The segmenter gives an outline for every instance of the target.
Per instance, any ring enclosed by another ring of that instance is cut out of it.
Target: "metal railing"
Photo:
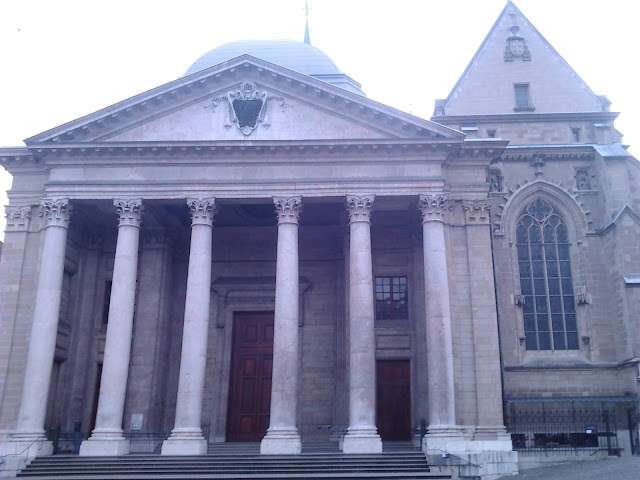
[[[525,452],[548,452],[578,454],[594,454],[599,451],[605,451],[610,455],[619,455],[615,413],[605,409],[576,409],[572,407],[565,409],[526,409],[513,407],[507,414],[507,425],[510,432],[514,450]]]

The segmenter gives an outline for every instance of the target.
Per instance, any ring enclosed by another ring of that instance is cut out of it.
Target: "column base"
[[[301,440],[296,428],[268,428],[266,436],[261,440],[260,451],[260,455],[276,455],[297,454],[301,454]]]
[[[343,437],[342,444],[342,449],[343,453],[359,454],[378,453],[382,453],[382,442],[376,427],[349,427],[347,430],[347,434]]]
[[[174,429],[169,438],[162,443],[161,455],[206,455],[209,444],[202,434],[202,429]]]
[[[0,477],[14,477],[34,459],[37,457],[51,455],[53,452],[53,444],[45,438],[43,434],[36,433],[32,434],[24,433],[12,434],[7,438],[0,440],[0,458],[4,461],[0,466]]]
[[[79,453],[80,456],[120,456],[130,453],[130,440],[126,439],[120,430],[113,432],[98,432],[94,431],[89,439],[82,442]]]

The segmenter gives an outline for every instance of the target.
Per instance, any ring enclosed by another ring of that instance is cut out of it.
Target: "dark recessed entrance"
[[[378,360],[376,364],[377,394],[377,428],[383,441],[405,441],[411,439],[411,399],[410,360]]]
[[[274,312],[239,312],[234,315],[233,336],[227,429],[227,441],[253,442],[261,440],[266,433],[269,423],[272,372]]]

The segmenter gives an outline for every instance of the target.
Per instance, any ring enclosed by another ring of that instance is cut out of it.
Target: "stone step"
[[[341,453],[323,452],[281,456],[247,455],[228,448],[229,453],[198,456],[185,456],[165,457],[157,455],[130,455],[119,457],[80,457],[72,455],[62,456],[39,457],[17,476],[22,479],[91,480],[129,480],[232,479],[240,478],[253,480],[338,478],[353,479],[391,479],[450,478],[450,476],[430,472],[425,456],[420,451],[397,452],[363,455],[346,455]]]

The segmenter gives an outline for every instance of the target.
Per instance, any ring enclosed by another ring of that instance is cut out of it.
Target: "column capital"
[[[489,224],[489,217],[490,203],[485,200],[464,200],[462,203],[462,207],[465,214],[465,219],[467,224],[475,224],[480,225]]]
[[[69,198],[58,198],[46,197],[41,199],[40,208],[40,216],[44,218],[46,222],[46,227],[54,226],[68,228],[69,221],[72,213],[72,207],[69,203]]]
[[[31,206],[5,206],[5,216],[7,221],[6,226],[6,231],[27,231],[31,215]]]
[[[444,216],[447,206],[447,193],[431,193],[429,194],[420,194],[418,208],[421,211],[423,224],[430,221],[437,221],[444,222]]]
[[[298,224],[300,214],[302,210],[301,196],[289,196],[285,197],[273,197],[273,201],[276,208],[276,213],[278,217],[278,225],[283,224]]]
[[[214,217],[218,209],[215,203],[216,199],[212,197],[210,198],[189,198],[186,200],[189,207],[192,220],[192,225],[203,225],[212,226]]]
[[[365,195],[359,196],[347,195],[347,211],[348,209],[350,223],[361,222],[365,222],[370,223],[371,213],[375,196],[373,195]]]
[[[140,227],[141,219],[143,211],[142,199],[139,198],[135,199],[114,199],[113,202],[119,216],[119,226],[124,226],[126,225],[131,226]]]

